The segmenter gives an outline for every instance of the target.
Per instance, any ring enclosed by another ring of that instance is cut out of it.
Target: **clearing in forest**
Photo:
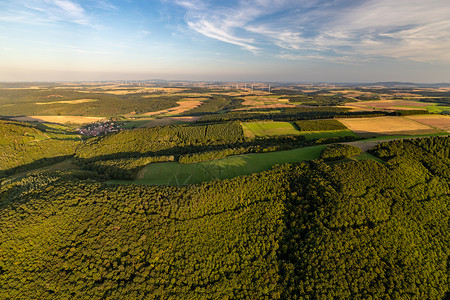
[[[292,163],[315,159],[319,158],[321,151],[328,145],[320,145],[316,146],[308,147],[284,151],[264,153],[237,155],[215,160],[186,164],[182,164],[177,162],[157,163],[153,163],[147,166],[143,172],[143,177],[133,181],[120,181],[114,180],[108,182],[110,183],[129,183],[153,185],[181,185],[194,184],[217,179],[228,179],[243,175],[247,175],[268,170],[277,164]]]
[[[382,116],[384,117],[361,118],[347,118],[337,119],[355,133],[364,137],[382,135],[410,135],[429,134],[438,133],[439,131],[426,125],[420,123],[404,117],[392,116]]]
[[[250,138],[257,137],[271,136],[284,135],[300,135],[304,133],[298,131],[292,123],[288,122],[245,122],[241,124],[245,136]]]

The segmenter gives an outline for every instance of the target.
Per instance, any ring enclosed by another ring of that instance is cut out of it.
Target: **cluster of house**
[[[104,134],[115,132],[119,132],[119,131],[123,130],[122,125],[118,123],[116,123],[112,121],[96,121],[98,122],[91,123],[77,129],[78,134],[80,134],[86,136],[98,136]]]

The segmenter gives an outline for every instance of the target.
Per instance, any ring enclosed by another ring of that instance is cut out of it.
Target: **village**
[[[123,130],[122,125],[111,120],[102,120],[92,123],[90,123],[82,127],[78,128],[77,129],[77,133],[84,136],[88,136],[92,137],[97,136],[104,134],[116,132]]]

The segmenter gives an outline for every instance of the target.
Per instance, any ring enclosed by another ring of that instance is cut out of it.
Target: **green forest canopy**
[[[96,181],[95,173],[84,171],[35,173],[16,181],[4,181],[0,188],[0,298],[10,299],[101,298],[157,299],[180,298],[263,299],[346,298],[400,298],[443,299],[449,297],[448,260],[450,240],[449,223],[450,142],[446,136],[384,143],[373,149],[372,154],[384,160],[384,165],[371,160],[359,162],[353,161],[328,165],[319,160],[306,163],[283,165],[259,174],[183,187],[123,185],[108,186]]]

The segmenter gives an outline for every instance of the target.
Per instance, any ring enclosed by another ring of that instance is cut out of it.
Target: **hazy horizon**
[[[394,2],[387,0],[352,0],[324,1],[262,0],[240,1],[168,0],[134,1],[100,0],[4,0],[0,5],[0,81],[88,81],[111,80],[146,80],[154,78],[169,80],[206,81],[324,82],[349,83],[385,82],[390,81],[427,83],[450,82],[450,4],[444,0],[399,0]]]

